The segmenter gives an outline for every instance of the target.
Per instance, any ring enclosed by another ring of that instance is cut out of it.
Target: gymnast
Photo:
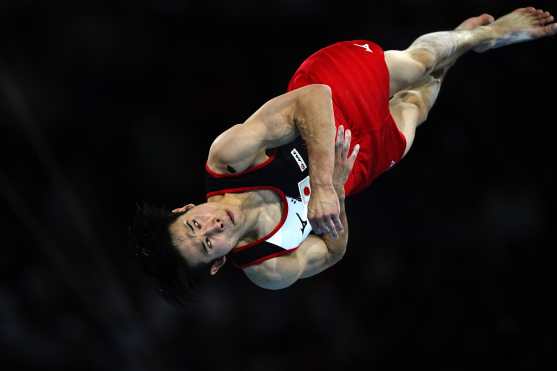
[[[187,301],[200,277],[215,275],[228,260],[241,269],[253,284],[271,291],[288,287],[298,280],[316,275],[340,261],[346,253],[349,229],[345,208],[345,198],[365,189],[381,174],[396,165],[409,151],[413,143],[416,129],[425,121],[437,97],[446,73],[459,57],[471,50],[482,53],[491,49],[557,34],[557,25],[549,12],[527,6],[496,19],[487,13],[467,19],[454,30],[430,33],[417,38],[406,50],[384,50],[369,39],[338,42],[317,51],[306,59],[292,76],[286,93],[269,100],[246,120],[227,129],[212,142],[205,167],[207,186],[207,202],[198,205],[190,204],[170,210],[145,204],[138,207],[131,229],[132,242],[146,272],[157,280],[161,292],[166,298],[179,303]]]

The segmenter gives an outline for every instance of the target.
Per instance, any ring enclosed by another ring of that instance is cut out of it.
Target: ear
[[[222,256],[222,257],[215,260],[212,264],[210,270],[210,275],[215,275],[221,268],[226,262],[226,256]]]
[[[181,213],[186,212],[195,206],[195,204],[189,204],[180,208],[176,208],[171,211],[174,213]]]

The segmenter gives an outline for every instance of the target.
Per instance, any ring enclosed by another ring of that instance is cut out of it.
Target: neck
[[[213,196],[208,199],[208,202],[215,202],[230,207],[234,210],[237,220],[235,220],[238,230],[240,244],[254,240],[258,238],[260,229],[259,223],[261,219],[262,205],[260,201],[253,193],[227,193],[223,195]]]

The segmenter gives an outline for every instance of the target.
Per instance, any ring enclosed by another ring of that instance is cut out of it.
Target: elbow
[[[332,263],[334,261],[335,263],[343,259],[347,251],[348,239],[348,235],[347,230],[340,235],[338,239],[334,239],[329,235],[324,235],[324,240],[327,246],[329,259]],[[347,226],[344,227],[347,228]]]
[[[263,281],[255,282],[254,283],[261,288],[272,291],[277,291],[291,286],[294,282],[294,281],[272,280],[267,280]]]
[[[340,248],[336,248],[336,249],[330,252],[329,258],[329,262],[330,266],[336,264],[341,261],[344,257],[346,253],[347,249],[346,250],[346,245],[345,245]]]
[[[280,290],[286,288],[290,286],[298,279],[300,275],[297,271],[285,270],[269,270],[258,266],[254,266],[254,268],[259,271],[255,274],[251,274],[247,277],[257,286],[264,289],[269,290],[275,291]]]
[[[304,104],[308,104],[321,101],[325,99],[332,99],[332,91],[329,85],[323,84],[312,84],[304,87],[300,89],[300,93],[298,96],[298,102]]]
[[[276,291],[284,289],[289,287],[293,284],[287,284],[289,285],[283,284],[281,285],[275,285],[259,286],[262,288],[271,291]]]
[[[307,121],[309,117],[314,117],[316,113],[324,112],[328,110],[332,115],[332,91],[329,85],[323,84],[313,84],[300,88],[300,93],[297,98],[294,116],[295,121],[302,122]]]
[[[328,96],[332,96],[332,91],[329,85],[325,84],[312,84],[311,87],[312,91]]]

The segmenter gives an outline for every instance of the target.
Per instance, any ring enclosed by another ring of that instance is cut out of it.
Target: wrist
[[[334,188],[336,193],[339,200],[344,200],[345,198],[345,194],[344,187],[343,185],[341,186],[335,186]]]
[[[310,184],[312,189],[330,189],[335,187],[335,186],[332,181],[316,180],[312,180],[310,176]]]

